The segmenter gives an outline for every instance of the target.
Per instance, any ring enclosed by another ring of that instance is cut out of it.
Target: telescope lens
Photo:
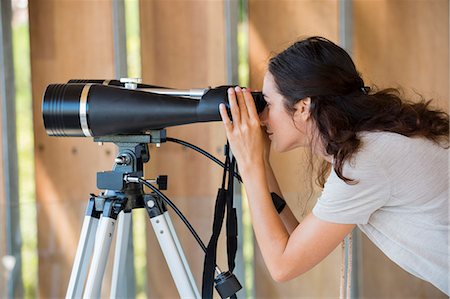
[[[86,85],[76,84],[70,86],[65,84],[50,84],[47,88],[44,94],[43,101],[42,110],[44,122],[44,126],[48,135],[53,136],[86,136],[83,131],[80,119],[80,100],[84,86]]]

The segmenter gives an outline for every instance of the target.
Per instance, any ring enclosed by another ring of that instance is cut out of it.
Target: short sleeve
[[[356,182],[349,184],[339,178],[333,169],[325,185],[321,195],[312,211],[315,216],[322,220],[335,223],[350,224],[367,224],[372,213],[384,206],[389,199],[391,194],[389,181],[380,161],[368,151],[364,151],[356,154],[352,161],[344,163],[343,172],[344,176]]]

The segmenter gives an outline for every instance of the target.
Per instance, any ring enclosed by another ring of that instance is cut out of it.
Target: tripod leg
[[[134,278],[134,265],[133,258],[132,235],[132,215],[131,211],[122,211],[118,217],[118,233],[117,237],[112,278],[110,298],[135,298],[134,289],[134,279],[127,279],[131,277]]]
[[[100,216],[99,212],[95,211],[95,198],[90,198],[86,211],[84,220],[73,266],[66,295],[66,299],[75,298],[80,298],[82,294],[85,280],[86,280],[87,270],[93,250],[95,241],[95,234],[98,224]]]
[[[147,196],[146,201],[146,208],[150,218],[152,226],[156,235],[162,251],[181,298],[201,298],[196,285],[192,278],[192,275],[186,261],[180,244],[175,241],[176,237],[175,232],[171,229],[169,224],[165,215],[167,213],[160,199],[155,199]]]
[[[168,211],[164,212],[164,216],[168,225],[169,230],[171,234],[177,248],[177,250],[182,260],[183,265],[186,270],[190,282],[193,287],[194,291],[196,295],[196,298],[201,298],[200,294],[196,286],[196,284],[188,263],[183,251],[181,244],[176,234],[176,232],[170,217]]]
[[[99,298],[101,293],[101,286],[104,273],[106,266],[110,248],[113,236],[118,213],[119,211],[115,210],[115,206],[116,200],[108,199],[107,198],[101,219],[97,230],[96,239],[97,242],[95,246],[89,273],[83,298],[88,299],[95,298]]]

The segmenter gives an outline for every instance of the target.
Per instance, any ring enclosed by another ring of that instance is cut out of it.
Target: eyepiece
[[[251,92],[252,95],[255,103],[256,109],[258,114],[262,113],[265,108],[267,103],[266,102],[263,97],[262,92]]]

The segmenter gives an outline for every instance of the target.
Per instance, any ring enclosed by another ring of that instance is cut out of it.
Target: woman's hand
[[[269,159],[270,157],[271,141],[268,134],[264,131],[263,130],[264,148],[264,159],[266,163],[266,164],[270,164]]]
[[[220,104],[220,112],[233,155],[236,157],[241,173],[243,173],[257,163],[264,163],[266,142],[264,139],[264,133],[261,127],[259,118],[256,109],[254,100],[249,89],[234,88],[228,88],[228,96],[232,118],[232,122],[228,115],[224,104]]]

